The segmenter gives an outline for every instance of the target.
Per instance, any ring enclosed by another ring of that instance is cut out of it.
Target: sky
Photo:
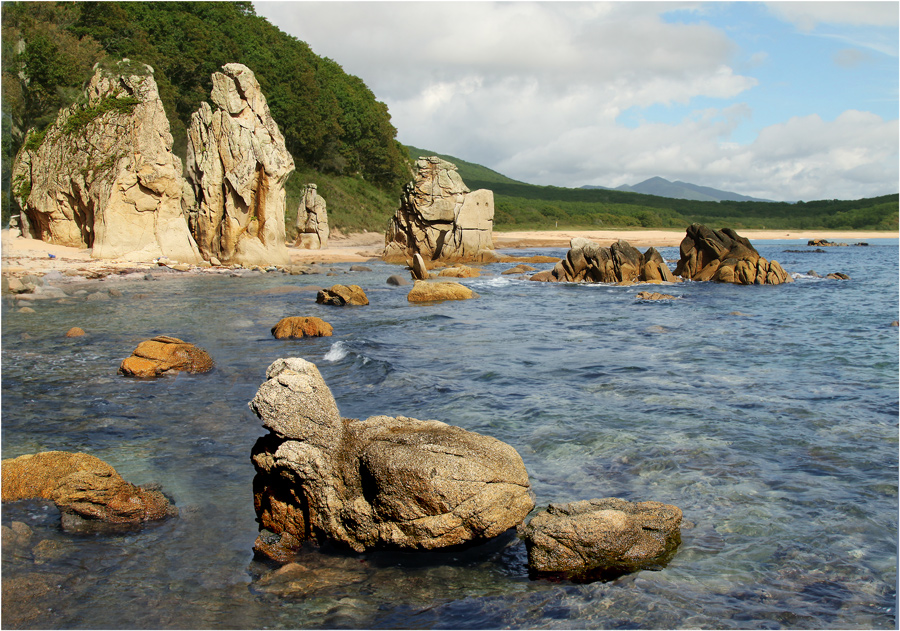
[[[563,186],[634,184],[656,176],[778,201],[850,199],[897,193],[900,188],[898,109],[900,2],[431,2],[329,2],[254,2],[257,14],[362,79],[389,111],[400,142],[487,166],[511,178],[533,184]]]

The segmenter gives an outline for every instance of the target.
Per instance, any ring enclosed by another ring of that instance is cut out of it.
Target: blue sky
[[[389,108],[401,142],[480,163],[521,181],[562,186],[633,184],[656,175],[775,200],[857,198],[898,192],[898,82],[898,6],[898,2],[608,2],[374,2],[256,2],[256,12],[361,78]]]

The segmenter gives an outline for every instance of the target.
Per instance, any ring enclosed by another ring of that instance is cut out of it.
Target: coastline
[[[3,230],[0,251],[2,258],[2,273],[15,275],[72,270],[87,275],[98,273],[116,273],[126,270],[154,269],[160,265],[155,262],[137,262],[120,259],[92,259],[89,250],[52,244],[33,239],[12,236],[9,230]],[[677,247],[684,237],[684,230],[553,230],[540,231],[493,232],[493,240],[495,249],[515,249],[557,247],[567,247],[574,236],[587,238],[607,247],[621,238],[637,248],[658,247]],[[361,263],[379,257],[384,247],[384,235],[380,233],[367,232],[332,236],[326,249],[309,250],[288,246],[291,263],[297,265],[345,263]],[[738,233],[754,242],[758,240],[806,240],[820,238],[838,242],[856,242],[879,238],[898,238],[898,233],[888,231],[811,230],[742,230]]]

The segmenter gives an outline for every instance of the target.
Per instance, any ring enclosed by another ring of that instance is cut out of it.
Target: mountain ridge
[[[656,176],[633,185],[622,185],[612,189],[603,186],[589,185],[582,186],[583,189],[604,189],[647,194],[676,199],[682,199],[698,201],[745,201],[770,202],[774,200],[748,196],[732,192],[694,184],[678,180],[672,182],[664,178]]]

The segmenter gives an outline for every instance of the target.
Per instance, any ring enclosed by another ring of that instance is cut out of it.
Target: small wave
[[[325,361],[334,362],[342,360],[349,354],[349,350],[346,344],[342,341],[336,341],[330,348],[323,358]]]

